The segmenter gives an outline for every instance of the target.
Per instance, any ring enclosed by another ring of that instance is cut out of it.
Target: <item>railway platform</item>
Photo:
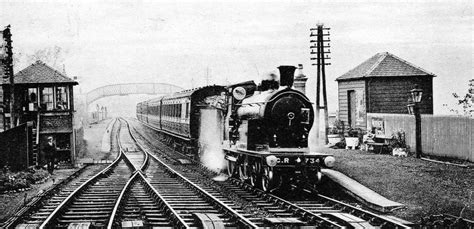
[[[322,173],[330,179],[339,185],[347,191],[351,195],[358,200],[364,203],[369,207],[384,213],[393,211],[393,210],[404,206],[403,204],[389,200],[377,193],[363,185],[340,172],[330,169],[322,169]]]

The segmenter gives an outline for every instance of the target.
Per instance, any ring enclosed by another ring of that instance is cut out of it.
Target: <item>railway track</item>
[[[146,176],[150,183],[142,181],[142,188],[148,189],[154,191],[154,196],[160,196],[160,202],[173,211],[168,210],[171,214],[166,218],[173,218],[175,223],[179,223],[179,225],[173,225],[173,227],[203,227],[209,220],[214,224],[219,224],[226,227],[243,228],[256,228],[257,226],[252,223],[239,213],[225,203],[221,201],[213,195],[200,187],[172,168],[155,155],[150,154],[150,159],[144,175],[142,170],[136,173]],[[143,196],[143,192],[134,193],[132,188],[127,198],[133,200],[130,196],[140,195],[145,199],[150,197]],[[118,218],[126,218],[122,215],[130,214],[123,211],[127,208],[122,206],[122,210],[117,211]],[[150,153],[137,142],[138,147],[145,152]],[[156,203],[150,202],[146,207],[150,208]],[[144,224],[148,224],[149,219],[145,217]],[[136,140],[131,131],[129,136]],[[141,208],[134,212],[141,212]],[[126,202],[124,199],[119,201]],[[129,187],[135,187],[130,184]],[[134,190],[141,190],[137,188]]]
[[[76,188],[85,181],[104,168],[104,165],[91,165],[87,169],[85,167],[77,172],[76,174],[70,177],[48,191],[44,193],[39,197],[31,202],[17,213],[8,221],[4,225],[5,228],[13,228],[18,225],[20,225],[19,227],[25,226],[38,227],[57,206],[60,203]]]
[[[109,222],[108,228],[127,227],[153,227],[176,228],[186,228],[186,224],[153,187],[141,172],[136,172],[127,185],[123,190],[118,202],[116,203],[112,217]]]
[[[251,209],[258,214],[249,213],[249,211],[244,209],[238,209],[243,215],[259,227],[264,227],[275,224],[283,225],[285,220],[294,225],[307,226],[314,226],[328,228],[356,228],[360,227],[367,228],[410,228],[413,224],[398,219],[376,214],[371,212],[318,194],[314,200],[296,201],[288,201],[271,194],[266,193],[251,186],[242,181],[230,178],[230,182],[211,182],[208,176],[207,179],[201,179],[208,171],[199,170],[197,165],[182,165],[178,163],[169,162],[170,166],[175,167],[186,167],[181,169],[182,174],[209,193],[216,193],[222,202],[231,203],[232,201],[227,196],[231,195],[233,199],[246,204],[251,203]],[[153,149],[165,147],[161,145]],[[146,142],[146,138],[141,141]],[[234,208],[238,205],[234,203]],[[182,159],[183,155],[179,157]]]
[[[172,158],[174,152],[160,144],[159,149],[166,152],[156,153],[157,149],[143,136],[139,135],[133,125],[124,120],[119,120],[115,142],[120,153],[114,162],[85,182],[78,184],[77,189],[72,187],[65,189],[61,199],[51,207],[40,208],[39,212],[45,211],[41,219],[33,222],[40,224],[40,228],[62,228],[79,226],[84,227],[113,228],[127,227],[194,228],[266,228],[281,227],[316,228],[408,228],[408,226],[386,217],[381,217],[370,212],[364,211],[328,198],[306,201],[288,201],[257,189],[240,180],[231,179],[226,182],[217,182],[211,179],[214,175],[197,163],[183,163],[184,154],[180,156],[178,161]]]
[[[49,228],[53,227],[60,228],[65,228],[75,224],[88,224],[97,227],[102,228],[108,225],[112,213],[117,199],[120,195],[124,187],[135,170],[134,162],[141,161],[133,151],[132,153],[134,160],[130,161],[125,154],[120,140],[123,123],[119,120],[120,127],[116,136],[116,141],[119,148],[119,154],[114,162],[82,184],[73,191],[61,202],[41,225],[40,228]],[[145,157],[142,152],[142,163]]]
[[[71,176],[38,197],[34,199],[24,208],[15,214],[15,216],[8,220],[3,226],[6,228],[38,228],[57,207],[76,189],[92,177],[104,169],[107,166],[103,164],[97,164],[95,165],[90,165],[79,170]],[[118,152],[117,144],[113,141],[111,141],[112,148],[111,153]],[[112,134],[116,133],[118,130],[114,120]]]

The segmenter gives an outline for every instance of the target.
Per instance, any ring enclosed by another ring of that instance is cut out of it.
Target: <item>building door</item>
[[[350,90],[349,92],[348,90],[348,122],[350,126],[350,127],[355,128],[356,122],[356,94],[354,90]]]

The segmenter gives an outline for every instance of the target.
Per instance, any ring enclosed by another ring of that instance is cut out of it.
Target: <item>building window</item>
[[[38,95],[37,88],[28,88],[28,93],[27,97],[28,103],[28,111],[36,111],[37,109],[38,103],[37,105],[38,100],[37,102]]]
[[[54,106],[53,105],[54,101],[53,92],[53,88],[51,87],[46,87],[42,89],[41,94],[42,94],[41,101],[41,108],[48,111],[53,110]]]
[[[69,102],[68,96],[68,92],[67,87],[57,87],[56,90],[56,109],[59,110],[67,110],[69,109],[69,105],[68,100]]]

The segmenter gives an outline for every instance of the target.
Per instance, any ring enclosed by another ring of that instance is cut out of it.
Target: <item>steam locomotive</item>
[[[142,102],[137,105],[137,119],[160,131],[162,140],[180,151],[195,158],[202,157],[203,149],[208,148],[210,142],[223,142],[222,147],[227,165],[227,171],[229,176],[243,180],[266,191],[270,191],[291,185],[315,187],[321,179],[321,167],[333,167],[334,159],[332,155],[310,152],[308,146],[308,136],[314,120],[314,112],[311,102],[302,92],[292,89],[294,78],[295,66],[279,66],[280,80],[274,74],[263,80],[258,86],[252,81],[223,86],[210,86],[181,92],[151,100]],[[206,135],[210,132],[219,134],[219,139]]]

